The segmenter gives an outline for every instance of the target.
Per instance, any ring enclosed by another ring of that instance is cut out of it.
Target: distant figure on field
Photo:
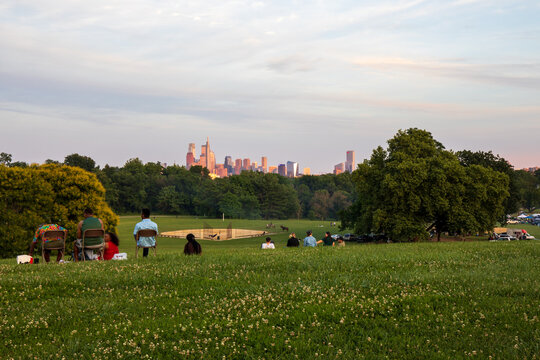
[[[299,247],[299,241],[296,237],[294,232],[292,233],[291,233],[287,242],[287,247]]]
[[[150,219],[150,210],[147,208],[142,208],[141,215],[142,221],[135,225],[133,234],[138,246],[143,248],[143,257],[147,257],[149,252],[149,248],[155,246],[156,242],[154,237],[139,237],[139,240],[137,242],[137,233],[140,230],[155,230],[158,234],[158,225]]]
[[[119,240],[117,235],[113,233],[109,232],[108,231],[105,235],[104,239],[105,241],[104,260],[110,260],[112,259],[114,255],[119,253]]]
[[[79,252],[82,246],[82,238],[85,230],[90,230],[99,229],[103,230],[104,228],[102,220],[94,216],[93,210],[90,208],[86,208],[83,213],[84,219],[78,223],[77,228],[77,239],[74,243],[74,254],[75,262],[79,261]],[[85,245],[96,245],[102,242],[102,238],[85,238]]]
[[[264,249],[275,249],[275,245],[272,242],[270,237],[266,237],[266,242],[261,245],[261,248]]]
[[[304,238],[303,245],[305,247],[316,247],[317,245],[317,240],[312,236],[312,232],[313,231],[309,230],[305,233],[308,235]]]
[[[325,234],[325,237],[321,240],[317,241],[318,245],[320,243],[323,243],[323,246],[334,246],[334,240],[331,236],[331,233],[327,231]]]
[[[64,228],[56,224],[44,224],[37,228],[34,236],[30,246],[29,254],[32,258],[34,249],[40,238],[41,240],[43,235],[46,231],[61,230],[65,230]],[[57,238],[56,241],[50,239],[45,239],[45,242],[43,246],[45,246],[44,257],[45,262],[49,263],[50,259],[50,255],[51,251],[47,249],[49,243],[55,243],[62,240],[61,238]],[[63,255],[63,250],[58,250],[57,258],[56,261],[58,262],[62,259]]]
[[[344,247],[345,245],[345,244],[344,240],[342,236],[339,236],[337,240],[337,242],[336,246],[340,247]]]
[[[195,240],[195,236],[191,233],[190,233],[186,236],[187,242],[184,248],[184,254],[187,255],[201,255],[202,253],[202,249],[200,244]]]

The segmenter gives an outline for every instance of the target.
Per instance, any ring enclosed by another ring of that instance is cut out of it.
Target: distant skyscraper
[[[263,156],[261,159],[261,162],[262,172],[265,173],[267,172],[267,157]]]
[[[270,166],[268,169],[268,173],[277,173],[278,170],[276,166]]]
[[[233,170],[233,174],[236,175],[240,174],[242,170],[242,159],[237,159],[236,158],[235,163]]]
[[[278,167],[278,174],[282,176],[287,176],[287,168],[285,164],[279,164]]]
[[[334,174],[337,175],[343,173],[345,170],[345,163],[342,163],[335,165],[334,170]]]
[[[196,156],[196,148],[195,143],[190,143],[188,146],[188,152],[191,152],[193,155],[195,159]]]
[[[224,166],[227,170],[229,175],[230,175],[234,172],[233,171],[234,164],[231,156],[227,156],[225,157]]]
[[[195,149],[195,145],[194,143],[190,143],[188,146],[188,152],[186,156],[186,167],[189,171],[190,167],[196,162],[195,156],[196,157]]]
[[[193,154],[192,152],[188,152],[186,156],[186,169],[187,167],[188,171],[195,162],[195,159]]]
[[[304,168],[303,171],[303,175],[309,175],[311,174],[310,169],[311,168]]]
[[[250,166],[250,162],[251,163],[249,158],[245,158],[244,160],[243,158],[243,164],[242,169],[245,170],[251,170]]]
[[[290,161],[288,161],[287,164],[287,176],[292,177],[297,177],[298,175],[298,163]]]
[[[355,170],[355,153],[353,150],[349,150],[348,152],[347,150],[346,156],[345,171],[349,172],[350,173]]]

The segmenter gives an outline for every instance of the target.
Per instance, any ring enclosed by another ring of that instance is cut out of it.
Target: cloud
[[[524,87],[536,90],[540,89],[540,62],[536,63],[508,64],[473,64],[462,62],[426,61],[402,58],[384,58],[357,58],[351,61],[357,67],[381,70],[387,72],[405,72],[420,73],[428,76],[443,77],[468,81],[487,83],[503,86],[509,86]]]

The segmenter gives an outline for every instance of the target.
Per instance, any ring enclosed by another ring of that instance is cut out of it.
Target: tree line
[[[372,233],[389,235],[394,239],[407,241],[426,238],[430,234],[448,232],[459,234],[489,230],[497,223],[504,223],[507,215],[522,209],[532,211],[540,206],[540,171],[533,173],[514,169],[505,159],[490,152],[449,151],[427,131],[416,129],[400,130],[388,143],[387,148],[380,147],[351,174],[305,176],[291,179],[275,174],[266,174],[248,171],[241,174],[223,178],[212,179],[205,168],[195,165],[188,170],[182,166],[163,166],[158,162],[143,163],[140,159],[130,159],[121,167],[105,165],[102,169],[88,156],[73,154],[66,156],[63,162],[48,159],[42,166],[13,162],[10,154],[0,152],[0,166],[3,178],[0,211],[9,210],[24,217],[26,189],[32,194],[42,187],[36,171],[51,173],[56,169],[68,174],[67,168],[79,168],[92,176],[87,179],[77,172],[79,181],[90,182],[97,192],[103,195],[112,214],[139,213],[141,208],[150,207],[154,213],[216,217],[256,219],[275,219],[302,218],[326,220],[341,220],[343,228],[353,229],[360,234]],[[64,194],[76,188],[76,180],[69,184],[54,179],[52,191]],[[53,207],[57,207],[69,199],[54,195],[45,202]],[[35,221],[57,218],[66,211],[55,211],[52,216],[47,213]],[[17,181],[23,181],[26,185],[16,185]]]
[[[165,167],[161,164],[152,162],[144,163],[138,158],[128,160],[122,167],[105,165],[102,169],[90,157],[77,154],[70,154],[61,162],[47,159],[46,164],[64,165],[81,168],[96,175],[105,188],[106,201],[115,212],[122,214],[139,213],[141,208],[148,207],[155,213],[181,215],[220,217],[224,214],[227,218],[271,219],[304,218],[326,220],[337,220],[340,211],[349,206],[355,199],[355,190],[351,174],[308,176],[293,179],[274,174],[246,171],[239,175],[213,179],[209,175],[208,170],[200,166],[193,166],[188,171],[185,167],[175,165]],[[9,167],[24,167],[29,165],[20,162],[12,163],[10,154],[2,154],[0,160]]]

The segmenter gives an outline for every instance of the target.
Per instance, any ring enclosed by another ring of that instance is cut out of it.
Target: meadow
[[[133,226],[139,217],[122,217],[119,229],[122,251],[128,252],[129,261],[94,262],[42,265],[17,265],[5,260],[0,263],[0,357],[8,359],[28,358],[105,359],[115,358],[294,359],[338,358],[349,359],[454,359],[458,358],[531,359],[540,357],[540,241],[489,242],[485,241],[393,244],[347,244],[345,248],[285,249],[286,233],[273,235],[277,250],[259,250],[261,238],[215,242],[202,240],[203,256],[186,257],[181,253],[185,240],[159,238],[158,257],[134,259]],[[200,227],[205,222],[217,228],[224,226],[221,220],[167,217],[157,216],[161,231]],[[302,238],[306,229],[312,229],[318,239],[329,226],[328,222],[282,221]],[[263,229],[266,221],[233,220],[233,227]]]

